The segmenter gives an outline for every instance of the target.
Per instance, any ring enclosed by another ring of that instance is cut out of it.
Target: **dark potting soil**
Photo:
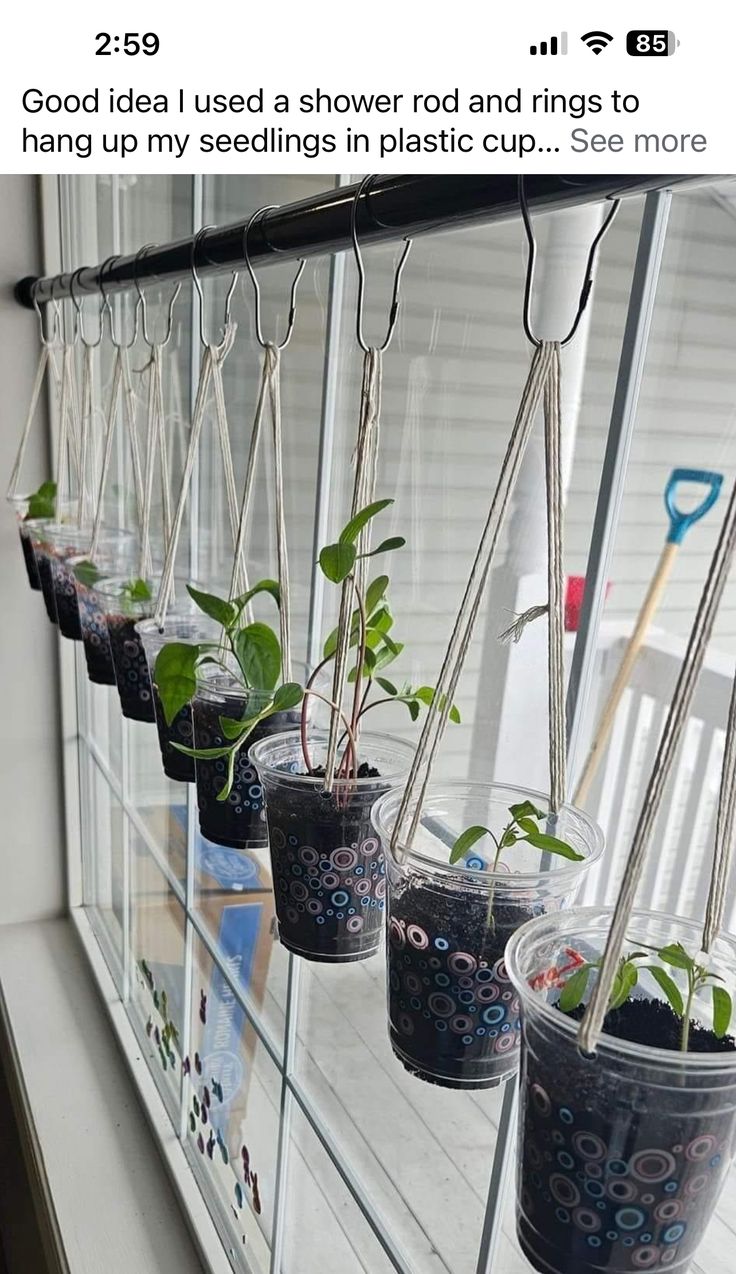
[[[320,784],[290,783],[291,773],[268,781],[266,797],[269,839],[280,940],[289,950],[305,958],[321,962],[350,962],[367,958],[377,951],[383,930],[386,894],[385,862],[379,838],[375,834],[370,817],[373,804],[388,789],[375,768],[363,762],[358,776],[380,779],[375,784],[340,792],[326,793]]]
[[[128,718],[144,722],[155,723],[152,689],[146,656],[139,636],[134,629],[140,617],[132,618],[125,615],[107,615],[107,628],[117,684],[123,715]]]
[[[604,1032],[617,1038],[649,1046],[675,1051],[680,1051],[681,1023],[670,1005],[660,1000],[639,997],[630,1000],[606,1015],[603,1027]],[[729,1034],[719,1039],[714,1032],[691,1019],[688,1048],[692,1052],[714,1053],[736,1051],[736,1040]],[[566,1015],[577,1021],[581,1021],[586,1007],[582,1004]]]
[[[33,548],[29,534],[21,529],[19,533],[23,556],[30,586],[34,590],[41,591],[41,583],[36,562]]]
[[[188,704],[178,712],[171,724],[167,726],[156,685],[153,690],[155,714],[163,767],[166,775],[173,780],[183,782],[195,782],[195,764],[194,759],[178,751],[173,745],[177,743],[188,747],[193,747],[192,705]]]
[[[105,616],[96,593],[91,589],[78,584],[77,589],[79,619],[89,680],[95,684],[115,686],[115,672]]]
[[[493,909],[494,927],[488,926],[486,897],[457,883],[433,887],[411,878],[404,888],[391,888],[389,909],[388,966],[390,1033],[393,1049],[408,1071],[425,1080],[449,1087],[469,1088],[493,1086],[516,1068],[520,1035],[519,1002],[507,975],[503,955],[510,936],[535,913],[517,905],[499,902]]]
[[[40,549],[34,553],[46,610],[49,619],[53,624],[57,623],[56,605],[50,557],[44,550]]]
[[[72,640],[82,640],[82,635],[77,598],[76,584],[72,571],[61,561],[55,561],[52,565],[52,571],[58,624],[63,636]]]
[[[225,783],[227,772],[227,757],[210,761],[198,759],[195,764],[200,830],[207,839],[227,847],[238,849],[266,844],[268,839],[263,790],[256,770],[248,758],[248,749],[261,738],[291,728],[298,719],[298,714],[279,712],[257,726],[237,755],[234,780],[228,800],[220,803],[217,798]],[[220,716],[243,720],[246,710],[243,699],[223,697],[213,701],[197,697],[192,704],[195,744],[197,748],[222,747],[228,742],[221,733],[219,721]]]
[[[709,1219],[736,1143],[736,1081],[722,1073],[689,1078],[684,1070],[663,1071],[656,1077],[633,1057],[582,1056],[573,1040],[557,1036],[530,1016],[526,1022],[521,1089],[523,1138],[519,1176],[518,1232],[523,1251],[536,1270],[564,1274],[592,1274],[609,1269],[621,1272],[665,1268],[685,1272]],[[679,1021],[666,1003],[639,998],[606,1016],[605,1032],[638,1043],[671,1049],[679,1043]],[[696,1022],[691,1035],[691,1050],[710,1054],[734,1050],[734,1040],[720,1041]]]
[[[358,769],[357,777],[360,779],[365,778],[376,778],[380,777],[380,771],[366,762],[362,762]],[[312,777],[324,778],[326,773],[324,764],[313,769],[310,773]],[[306,770],[302,773],[306,776]]]

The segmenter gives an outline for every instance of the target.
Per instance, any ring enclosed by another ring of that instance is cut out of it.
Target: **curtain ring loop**
[[[199,296],[199,333],[202,346],[206,349],[210,343],[206,338],[204,330],[204,295],[201,281],[196,266],[196,256],[200,241],[203,235],[215,227],[206,224],[193,236],[190,260],[190,268],[193,282]],[[216,348],[221,351],[225,344],[231,321],[231,307],[232,299],[239,276],[239,272],[233,271],[232,278],[225,300],[225,308],[222,339]]]
[[[292,335],[295,322],[297,289],[306,265],[305,258],[299,259],[297,271],[291,286],[288,317],[285,335],[281,341],[276,340],[269,342],[263,337],[262,322],[261,295],[260,286],[251,261],[248,246],[248,238],[252,227],[257,219],[269,211],[276,209],[279,205],[266,205],[256,210],[249,219],[243,235],[242,254],[254,289],[255,305],[255,331],[258,342],[264,350],[270,345],[280,352],[288,345]]]
[[[356,193],[351,210],[351,234],[354,254],[358,272],[358,286],[356,324],[356,336],[358,344],[365,353],[370,351],[364,337],[363,320],[365,285],[365,271],[357,231],[357,211],[360,199],[368,193],[368,189],[374,178],[374,174],[369,174],[362,181]],[[377,347],[379,353],[385,352],[391,342],[398,316],[401,302],[400,295],[400,285],[405,264],[412,246],[412,239],[408,236],[404,240],[404,247],[395,270],[388,325],[383,343]]]
[[[534,277],[536,264],[537,248],[525,186],[525,179],[521,174],[518,179],[518,195],[521,214],[528,246],[528,253],[523,304],[523,325],[525,334],[530,343],[539,348],[542,343],[533,330],[531,315]],[[595,266],[600,246],[618,211],[621,203],[621,199],[613,198],[609,210],[592,242],[588,256],[576,314],[569,332],[559,343],[561,348],[565,348],[573,340],[588,304],[593,285]]]
[[[33,307],[38,317],[40,329],[40,340],[42,345],[48,349],[52,348],[59,343],[60,331],[60,317],[59,304],[53,297],[53,283],[51,290],[52,294],[50,303],[52,307],[53,319],[52,332],[50,338],[45,335],[43,316],[35,291],[35,285],[32,291],[32,299]]]
[[[113,313],[108,294],[105,288],[104,273],[110,266],[121,259],[121,254],[113,254],[104,261],[99,272],[99,285],[103,298],[103,313],[107,313],[109,325],[111,343],[115,349],[131,349],[136,342],[138,334],[140,298],[137,299],[134,311],[133,333],[130,341],[124,344],[117,336]]]
[[[142,333],[145,342],[152,350],[155,345],[162,348],[168,345],[172,334],[174,306],[181,290],[181,282],[177,283],[168,304],[167,323],[163,340],[156,342],[148,332],[148,315],[146,298],[141,286],[138,270],[140,262],[147,253],[158,245],[150,243],[141,247],[135,255],[134,274],[134,283],[141,308]]]
[[[86,339],[84,328],[83,298],[77,298],[74,288],[84,267],[82,266],[72,273],[70,277],[70,295],[77,315],[79,336],[82,345],[88,349],[98,348],[102,341],[104,324],[103,303],[101,299],[98,316],[99,324],[99,332],[96,340],[90,341]]]

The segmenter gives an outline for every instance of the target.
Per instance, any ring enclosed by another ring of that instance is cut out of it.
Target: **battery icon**
[[[626,47],[628,55],[648,57],[671,56],[679,45],[679,41],[671,30],[642,29],[629,31],[627,35]]]

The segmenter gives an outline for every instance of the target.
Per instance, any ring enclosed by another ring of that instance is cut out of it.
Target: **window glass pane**
[[[125,892],[126,823],[121,804],[94,756],[80,740],[79,749],[80,773],[80,801],[82,820],[83,874],[84,897],[95,930],[119,990],[123,989],[124,932],[126,903]]]

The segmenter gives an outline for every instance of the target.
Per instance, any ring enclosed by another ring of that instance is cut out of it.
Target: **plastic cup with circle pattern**
[[[382,845],[371,824],[371,807],[389,788],[406,780],[414,752],[413,745],[391,736],[363,731],[359,741],[359,762],[371,772],[354,780],[337,779],[331,793],[324,792],[324,778],[307,774],[299,731],[290,731],[253,744],[248,752],[264,788],[279,935],[282,944],[295,954],[320,962],[349,962],[368,958],[378,950],[385,924],[386,870]],[[327,750],[327,735],[320,731],[308,736],[311,768],[323,769]]]
[[[62,635],[71,640],[82,640],[82,634],[77,593],[77,581],[70,562],[86,558],[93,535],[92,524],[80,527],[74,524],[52,525],[46,528],[45,537],[51,569],[51,574],[58,625]],[[115,528],[103,528],[98,538],[98,560],[121,561],[132,561],[134,535],[130,532]]]
[[[41,591],[41,583],[36,563],[29,529],[26,521],[31,495],[24,494],[7,497],[12,508],[17,522],[22,553],[30,587],[35,591]]]
[[[30,519],[25,522],[29,535],[48,618],[54,624],[58,623],[52,566],[53,559],[55,555],[52,540],[54,534],[73,527],[77,508],[76,501],[63,502],[61,510],[55,518],[44,518]]]
[[[119,577],[130,564],[130,556],[135,552],[134,545],[124,542],[119,555],[112,548],[108,556],[97,555],[95,563],[90,564],[87,555],[83,554],[69,559],[67,565],[74,574],[80,627],[89,681],[94,684],[116,686],[115,671],[108,634],[103,598],[97,591],[98,586],[107,580]]]
[[[263,787],[249,753],[250,745],[298,723],[300,713],[298,709],[275,714],[257,726],[239,752],[235,765],[235,777],[228,800],[220,801],[218,797],[226,782],[227,758],[208,760],[197,759],[195,763],[200,831],[209,841],[236,849],[264,847],[268,842]],[[221,731],[220,716],[242,720],[264,706],[270,697],[260,692],[245,690],[238,679],[213,666],[201,670],[195,697],[192,704],[195,744],[196,748],[217,748],[228,743]]]
[[[562,984],[576,961],[601,958],[613,914],[609,908],[580,908],[530,921],[512,938],[506,954],[509,977],[522,1005],[522,1054],[519,1129],[521,1138],[517,1206],[517,1229],[522,1249],[534,1268],[547,1274],[633,1273],[644,1270],[685,1272],[694,1257],[731,1164],[736,1144],[736,1051],[681,1053],[603,1034],[592,1057],[581,1054],[577,1044],[578,1022],[554,1007]],[[694,955],[701,946],[702,925],[655,913],[634,913],[627,928],[627,950],[679,942]],[[736,941],[724,936],[714,943],[711,956],[736,977]],[[664,999],[653,979],[643,971],[635,995]],[[698,998],[694,1016],[705,1026],[710,1026],[711,997]]]
[[[389,848],[403,793],[391,792],[376,805],[372,818],[387,855],[388,889],[388,1000],[390,1039],[395,1054],[411,1074],[442,1086],[463,1089],[493,1087],[518,1068],[520,1029],[519,1000],[507,973],[504,955],[507,940],[529,917],[570,905],[586,871],[603,851],[602,832],[584,813],[564,805],[556,819],[542,820],[540,827],[571,845],[583,858],[576,862],[520,842],[505,850],[498,870],[494,870],[495,846],[489,835],[476,843],[459,865],[449,865],[450,846],[468,826],[486,826],[499,838],[511,819],[510,806],[528,800],[538,809],[548,809],[548,801],[541,793],[494,784],[456,782],[429,788],[411,852],[400,844],[395,855]]]
[[[162,628],[152,619],[143,620],[135,626],[145,651],[153,692],[154,707],[163,767],[168,778],[182,782],[195,782],[195,764],[194,759],[178,751],[174,744],[192,747],[194,743],[192,708],[189,703],[178,712],[171,723],[167,724],[157,689],[154,675],[156,659],[164,646],[172,642],[191,644],[210,642],[216,646],[221,630],[220,626],[210,620],[191,602],[184,600],[168,612]]]
[[[154,724],[155,720],[153,693],[146,656],[136,625],[139,621],[152,617],[159,585],[159,579],[136,580],[129,577],[111,577],[95,583],[95,591],[102,604],[120,701],[123,715],[129,719]],[[135,595],[145,588],[146,596]]]

